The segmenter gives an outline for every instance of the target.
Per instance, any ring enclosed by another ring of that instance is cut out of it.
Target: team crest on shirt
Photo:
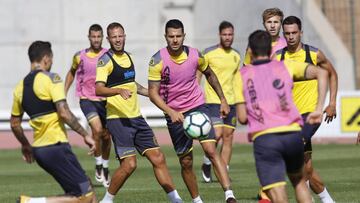
[[[152,57],[149,63],[149,66],[154,66],[155,64],[154,58]]]
[[[61,77],[57,74],[55,73],[51,73],[50,76],[51,80],[53,83],[57,83],[62,82],[62,81]]]
[[[99,59],[101,60],[98,60],[97,67],[101,67],[105,65],[105,61],[104,63],[103,59]]]

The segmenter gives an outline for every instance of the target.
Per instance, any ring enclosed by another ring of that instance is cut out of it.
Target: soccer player
[[[67,74],[65,82],[65,93],[67,94],[76,74],[76,94],[80,99],[80,106],[83,113],[87,119],[92,131],[93,138],[96,144],[96,149],[94,153],[95,159],[95,181],[102,183],[105,187],[109,187],[109,156],[111,148],[111,141],[109,133],[105,130],[106,124],[106,111],[105,107],[106,103],[106,99],[95,95],[95,90],[96,65],[98,60],[107,50],[102,48],[103,32],[102,27],[97,24],[92,24],[89,29],[88,38],[91,46],[76,53],[73,58],[73,62],[71,67]]]
[[[181,166],[181,173],[184,181],[192,198],[193,203],[201,203],[202,200],[199,194],[196,178],[193,168],[193,156],[192,151],[193,140],[186,136],[182,124],[184,117],[192,112],[196,111],[205,112],[208,116],[208,110],[205,104],[205,99],[201,88],[196,79],[196,71],[201,70],[220,98],[220,115],[225,117],[229,112],[229,107],[220,86],[216,76],[208,65],[208,63],[197,49],[182,45],[185,38],[184,27],[181,21],[177,19],[172,19],[167,22],[165,28],[165,38],[167,43],[167,47],[160,49],[152,58],[149,64],[149,96],[151,101],[165,113],[168,129]],[[213,128],[208,136],[199,140],[202,147],[205,153],[210,160],[217,172],[217,177],[225,193],[225,198],[226,202],[236,202],[236,201],[230,186],[230,182],[225,164],[217,153],[215,145],[215,134]]]
[[[245,66],[241,68],[242,92],[246,102],[237,105],[237,114],[240,123],[248,123],[248,129],[254,143],[254,154],[257,172],[260,183],[263,189],[270,198],[272,202],[288,202],[285,185],[285,174],[286,172],[295,190],[296,198],[298,202],[311,202],[311,196],[305,182],[305,177],[303,173],[304,158],[303,147],[304,147],[301,132],[301,127],[303,121],[292,99],[292,94],[293,80],[302,80],[317,79],[319,84],[318,89],[318,101],[315,110],[308,115],[306,122],[312,123],[320,123],[322,119],[322,109],[325,98],[327,85],[327,71],[320,69],[313,65],[301,62],[289,61],[270,61],[271,47],[271,37],[268,32],[259,30],[252,33],[249,37],[249,49],[252,61],[252,64]]]
[[[287,43],[287,47],[277,51],[276,54],[276,59],[281,60],[288,59],[313,64],[325,70],[329,73],[329,79],[330,99],[328,105],[323,112],[327,114],[325,120],[328,123],[332,121],[336,116],[336,98],[338,82],[337,74],[332,64],[326,57],[321,50],[312,46],[305,44],[301,42],[302,30],[301,20],[295,16],[290,16],[284,19],[283,24],[284,37],[286,38]],[[311,139],[315,132],[320,127],[320,123],[314,124],[309,124],[305,123],[302,133],[306,142],[304,150],[305,154],[305,170],[307,179],[311,189],[318,195],[323,203],[330,203],[334,202],[323,183],[318,173],[314,169],[312,165],[312,150]],[[294,101],[298,109],[304,121],[308,115],[315,110],[318,95],[316,90],[317,84],[317,80],[310,80],[308,81],[295,82],[293,91]]]
[[[230,106],[230,113],[225,117],[220,117],[220,106],[221,102],[215,91],[207,81],[205,81],[205,93],[206,103],[209,109],[209,113],[215,132],[217,143],[222,139],[222,145],[220,151],[220,155],[229,170],[229,165],[232,153],[232,148],[233,134],[236,127],[236,111],[235,104],[243,102],[243,98],[236,98],[236,89],[239,85],[240,81],[238,72],[240,64],[240,55],[238,51],[231,47],[234,39],[234,27],[229,21],[222,21],[219,26],[219,33],[220,43],[205,49],[203,52],[204,57],[208,62],[210,67],[217,77],[227,101]],[[204,155],[204,162],[202,166],[202,177],[205,182],[211,182],[211,161]],[[198,71],[198,75],[202,75],[200,71]]]
[[[69,109],[65,98],[64,85],[58,74],[50,72],[53,58],[53,54],[50,42],[36,41],[29,46],[28,53],[31,64],[31,71],[25,78],[18,83],[14,91],[13,103],[10,122],[12,131],[21,144],[21,148],[24,160],[28,163],[32,163],[34,161],[57,181],[65,192],[65,196],[43,197],[36,198],[25,196],[20,196],[18,203],[30,203],[85,202],[92,202],[96,198],[88,178],[80,165],[68,142],[64,124],[65,123],[84,138],[84,142],[90,147],[90,153],[93,153],[95,149],[95,143],[93,139],[78,122],[77,119]],[[31,146],[24,134],[21,124],[24,112],[28,114],[30,118],[30,124],[34,131],[34,140]]]
[[[276,51],[283,48],[287,46],[286,41],[284,37],[280,36],[280,32],[283,19],[284,15],[282,11],[278,8],[269,8],[265,10],[262,12],[263,25],[266,30],[271,36],[272,41],[272,45],[271,58],[275,53]],[[244,64],[247,65],[251,63],[250,58],[250,56],[247,49],[244,60]]]
[[[182,201],[175,188],[169,173],[164,156],[160,149],[153,132],[141,115],[137,95],[137,93],[146,96],[148,95],[147,89],[143,87],[135,82],[135,68],[130,54],[124,50],[125,42],[125,31],[121,24],[115,22],[108,25],[107,30],[107,39],[111,47],[98,61],[96,73],[96,94],[107,97],[107,126],[112,136],[116,154],[120,162],[120,165],[113,174],[110,183],[110,185],[101,203],[112,203],[115,195],[120,189],[136,168],[136,150],[151,162],[157,180],[168,195],[169,199],[174,203],[181,203]]]

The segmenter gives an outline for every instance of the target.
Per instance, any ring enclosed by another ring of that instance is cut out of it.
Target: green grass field
[[[337,203],[346,202],[360,202],[358,198],[360,189],[360,146],[350,145],[314,145],[314,164],[328,188]],[[34,196],[42,196],[57,195],[63,192],[56,182],[37,165],[33,164],[29,165],[22,161],[20,150],[3,150],[0,154],[0,202],[15,202],[16,197],[22,194]],[[161,189],[154,177],[150,164],[145,158],[138,156],[138,167],[134,174],[130,177],[124,186],[116,196],[115,202],[124,202],[128,203],[135,202],[168,202],[167,196]],[[251,145],[235,145],[230,171],[233,189],[240,203],[241,202],[256,202],[255,198],[258,188],[258,182],[255,170]],[[224,202],[224,196],[219,184],[216,182],[208,184],[203,183],[200,176],[200,168],[202,160],[202,152],[199,147],[195,147],[194,151],[195,157],[195,169],[197,173],[200,192],[202,197],[205,202]],[[172,147],[161,147],[166,155],[169,169],[179,192],[185,202],[191,202],[191,199],[181,178],[178,162]],[[88,175],[93,179],[94,170],[93,159],[86,155],[86,149],[74,148],[74,151],[77,155]],[[101,199],[105,191],[101,185],[95,185],[98,199]],[[290,202],[295,202],[292,188],[288,187]],[[118,162],[112,159],[110,163],[110,170],[118,166]],[[319,198],[315,197],[316,202],[319,202]]]

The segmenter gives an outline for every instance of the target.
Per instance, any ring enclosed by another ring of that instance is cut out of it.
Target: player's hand
[[[121,88],[118,88],[119,94],[122,98],[126,100],[127,99],[131,97],[132,96],[132,92],[130,90]]]
[[[328,105],[325,109],[324,111],[325,115],[326,113],[325,122],[330,123],[328,122],[332,122],[332,120],[336,118],[336,106],[332,105]]]
[[[88,155],[93,155],[95,151],[96,147],[95,142],[92,137],[93,136],[87,135],[85,136],[84,137],[84,142],[88,145],[90,149],[88,153]]]
[[[171,120],[173,123],[178,122],[183,122],[184,120],[184,115],[180,112],[179,112],[172,110],[168,115],[170,116]]]
[[[356,145],[359,145],[360,141],[360,132],[359,130],[357,138]]]
[[[323,114],[319,111],[315,111],[310,113],[309,114],[307,117],[306,122],[310,124],[320,124],[322,121]]]
[[[227,100],[223,101],[222,101],[220,105],[220,117],[222,118],[226,118],[230,111],[230,108],[227,102],[225,101]]]
[[[22,151],[23,156],[23,160],[27,162],[28,163],[32,163],[34,160],[32,151],[32,147],[29,145],[22,145],[21,149]]]

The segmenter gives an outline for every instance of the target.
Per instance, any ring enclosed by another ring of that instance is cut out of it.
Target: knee
[[[180,160],[181,168],[184,170],[192,170],[193,162],[193,161],[192,157],[186,156],[188,157],[185,157],[181,159]]]
[[[216,149],[214,148],[209,148],[211,149],[207,149],[205,152],[206,156],[211,160],[213,160],[216,156]]]
[[[122,161],[121,166],[121,167],[126,173],[130,174],[134,171],[136,170],[137,166],[137,164],[136,159],[129,158],[125,158],[125,159],[129,159],[130,160],[126,160]]]
[[[232,142],[233,138],[233,133],[231,132],[227,132],[223,133],[223,141],[226,142]]]
[[[93,136],[94,134],[94,139],[99,140],[102,135],[104,131],[101,126],[96,126],[92,128]]]
[[[159,151],[160,152],[155,155],[157,156],[153,156],[151,159],[152,164],[155,166],[160,166],[165,165],[165,158],[164,154]]]

